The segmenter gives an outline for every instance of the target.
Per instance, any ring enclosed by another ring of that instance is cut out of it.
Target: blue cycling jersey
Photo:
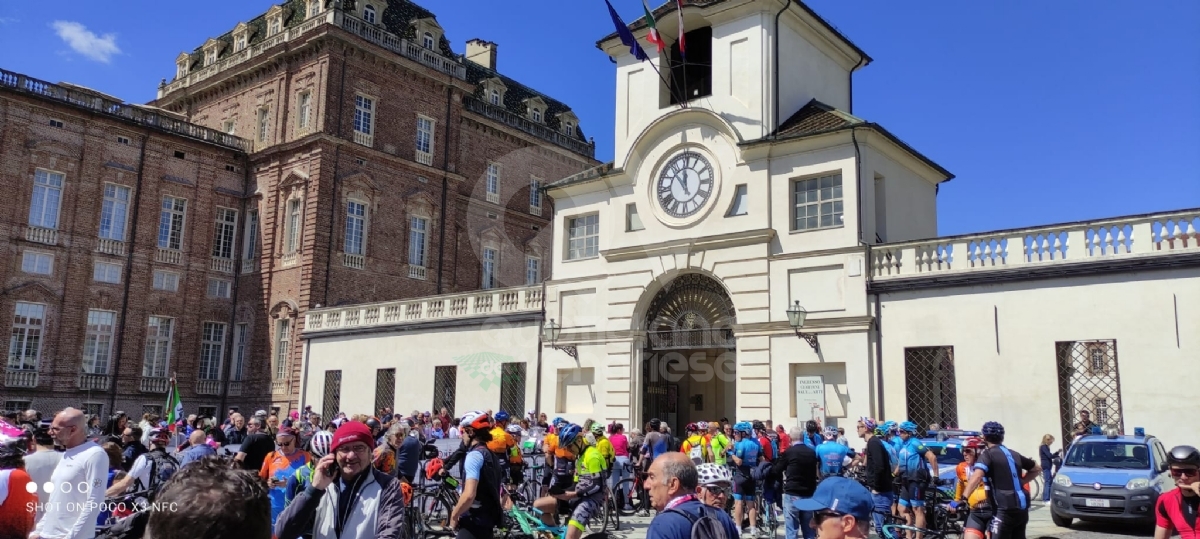
[[[748,438],[744,438],[734,444],[734,455],[741,459],[743,468],[749,467],[753,467],[757,465],[762,448],[758,441]]]
[[[898,455],[899,451],[899,446],[895,444],[892,440],[886,440],[883,444],[889,455],[890,467],[895,468],[899,463]],[[898,436],[893,440],[899,441]]]
[[[907,443],[903,443],[898,453],[899,467],[900,474],[908,476],[921,472],[923,469],[927,469],[923,463],[925,454],[929,450],[921,441],[915,438],[910,438]]]
[[[820,470],[823,475],[836,475],[841,473],[845,459],[849,452],[849,448],[834,441],[827,441],[816,447],[816,452],[820,465]]]

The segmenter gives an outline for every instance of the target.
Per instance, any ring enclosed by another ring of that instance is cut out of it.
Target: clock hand
[[[691,195],[690,189],[688,187],[687,176],[686,172],[684,172],[677,176],[676,177],[676,181],[678,181],[683,189],[687,195]]]

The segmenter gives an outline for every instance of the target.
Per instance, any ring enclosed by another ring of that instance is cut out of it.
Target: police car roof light
[[[1091,434],[1102,434],[1102,430],[1101,430],[1100,426],[1096,425],[1091,426]]]
[[[1134,431],[1134,435],[1138,437],[1144,437],[1145,435],[1145,429],[1142,427],[1135,427]]]

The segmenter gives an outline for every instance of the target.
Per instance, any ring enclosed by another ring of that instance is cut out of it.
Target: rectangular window
[[[628,232],[644,230],[644,226],[641,220],[635,203],[629,203],[626,207],[626,231]]]
[[[432,155],[433,149],[434,123],[432,119],[422,116],[418,116],[417,123],[416,151]]]
[[[126,145],[130,144],[130,140],[128,137],[118,136],[117,137],[117,142],[120,144]]]
[[[167,195],[163,197],[161,208],[158,239],[158,248],[180,250],[182,245],[182,235],[185,218],[187,200]]]
[[[8,370],[37,370],[40,357],[45,321],[45,305],[25,302],[16,302],[14,312],[14,319],[11,332],[9,349]]]
[[[88,374],[108,375],[111,358],[116,312],[98,310],[89,310],[88,315],[82,367],[84,372]]]
[[[457,366],[435,366],[434,382],[433,403],[431,410],[440,410],[442,408],[446,408],[453,418],[455,413]]]
[[[236,52],[240,51],[246,48],[247,38],[245,34],[239,34],[235,39],[234,48]]]
[[[380,410],[385,407],[390,408],[394,408],[395,404],[395,379],[396,369],[377,369],[375,396],[375,410]]]
[[[169,368],[174,319],[168,317],[150,316],[147,334],[142,376],[149,378],[166,378]]]
[[[202,339],[199,364],[199,380],[219,380],[225,335],[226,324],[215,322],[204,322],[202,329]]]
[[[267,142],[269,116],[269,108],[260,108],[258,111],[258,138],[259,142]]]
[[[747,189],[747,185],[743,184],[735,186],[735,190],[732,203],[726,216],[728,217],[746,215],[748,212]]]
[[[65,179],[65,174],[40,169],[36,169],[33,190],[29,214],[29,226],[53,229],[57,229],[63,186]]]
[[[49,119],[49,124],[53,127],[59,128],[63,128],[64,127],[64,123],[63,122],[59,120],[51,119],[50,121]]]
[[[29,251],[24,251],[22,259],[22,271],[26,273],[46,275],[51,275],[53,271],[53,262],[54,258],[52,254]]]
[[[240,381],[243,379],[245,359],[246,358],[248,330],[249,324],[245,323],[241,323],[236,326],[235,337],[235,349],[233,369],[231,376],[231,381]]]
[[[487,168],[486,177],[486,189],[487,197],[489,202],[498,202],[499,196],[500,166],[494,163],[489,163]]]
[[[497,250],[484,247],[482,254],[482,276],[481,289],[491,289],[495,287],[496,282],[495,273],[497,258]]]
[[[340,405],[341,382],[342,380],[342,370],[326,370],[325,374],[323,400],[321,413],[323,417],[330,417],[337,413],[341,410]]]
[[[906,401],[908,418],[919,425],[927,425],[934,423],[941,425],[958,425],[956,377],[955,372],[954,350],[952,346],[904,348]]]
[[[174,292],[178,291],[180,275],[177,273],[160,270],[155,270],[153,274],[153,288],[159,290]]]
[[[300,228],[301,224],[300,205],[301,201],[298,199],[293,199],[288,202],[288,215],[286,241],[285,252],[289,254],[297,252],[299,245]]]
[[[122,265],[118,263],[104,262],[94,262],[93,280],[97,282],[116,284],[121,282]]]
[[[244,243],[244,253],[243,260],[253,260],[258,254],[258,249],[259,215],[257,210],[250,210],[248,211]]]
[[[287,367],[287,362],[290,346],[290,320],[286,319],[281,319],[277,321],[276,328],[277,344],[275,354],[275,366],[274,371],[276,380],[282,380],[286,377]]]
[[[1102,426],[1107,425],[1109,417],[1108,398],[1096,398],[1094,402],[1095,406],[1096,419],[1095,423]]]
[[[413,217],[410,222],[409,255],[409,264],[413,266],[425,267],[426,263],[426,248],[427,228],[428,222],[425,218]]]
[[[344,252],[348,254],[360,255],[364,255],[365,208],[365,204],[355,201],[347,201],[347,209],[345,231],[345,243]]]
[[[222,131],[228,134],[232,135],[236,135],[236,119],[225,120],[222,126]]]
[[[269,23],[269,30],[268,35],[273,36],[277,34],[281,31],[282,25],[282,18],[277,16],[271,19]]]
[[[500,410],[524,410],[526,399],[526,364],[517,362],[501,363],[500,396]]]
[[[355,102],[354,131],[368,136],[373,134],[374,104],[374,100],[361,95],[357,95]]]
[[[540,258],[531,256],[527,257],[526,270],[526,285],[533,285],[540,282]]]
[[[130,197],[130,188],[113,184],[105,184],[101,213],[99,232],[99,238],[117,241],[125,241],[125,237]]]
[[[793,185],[793,230],[809,230],[843,226],[842,180],[839,173],[827,176],[803,180],[794,180]]]
[[[212,298],[227,299],[231,297],[231,281],[220,279],[209,279],[207,285],[207,297]]]
[[[541,214],[542,197],[541,186],[541,181],[539,178],[533,177],[530,182],[530,203],[531,213],[537,215]]]
[[[311,109],[311,92],[306,91],[299,94],[298,105],[298,128],[305,131],[309,126],[309,120]]]
[[[213,250],[211,255],[216,258],[233,259],[234,238],[237,220],[237,211],[232,209],[218,207],[216,211],[216,215]]]
[[[598,257],[598,213],[586,216],[568,219],[568,240],[567,259],[571,260]]]

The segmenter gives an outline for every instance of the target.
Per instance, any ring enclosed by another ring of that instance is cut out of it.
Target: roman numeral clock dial
[[[708,160],[696,152],[684,152],[672,158],[660,171],[656,189],[658,202],[665,213],[676,218],[685,218],[696,214],[713,197],[714,172]]]

